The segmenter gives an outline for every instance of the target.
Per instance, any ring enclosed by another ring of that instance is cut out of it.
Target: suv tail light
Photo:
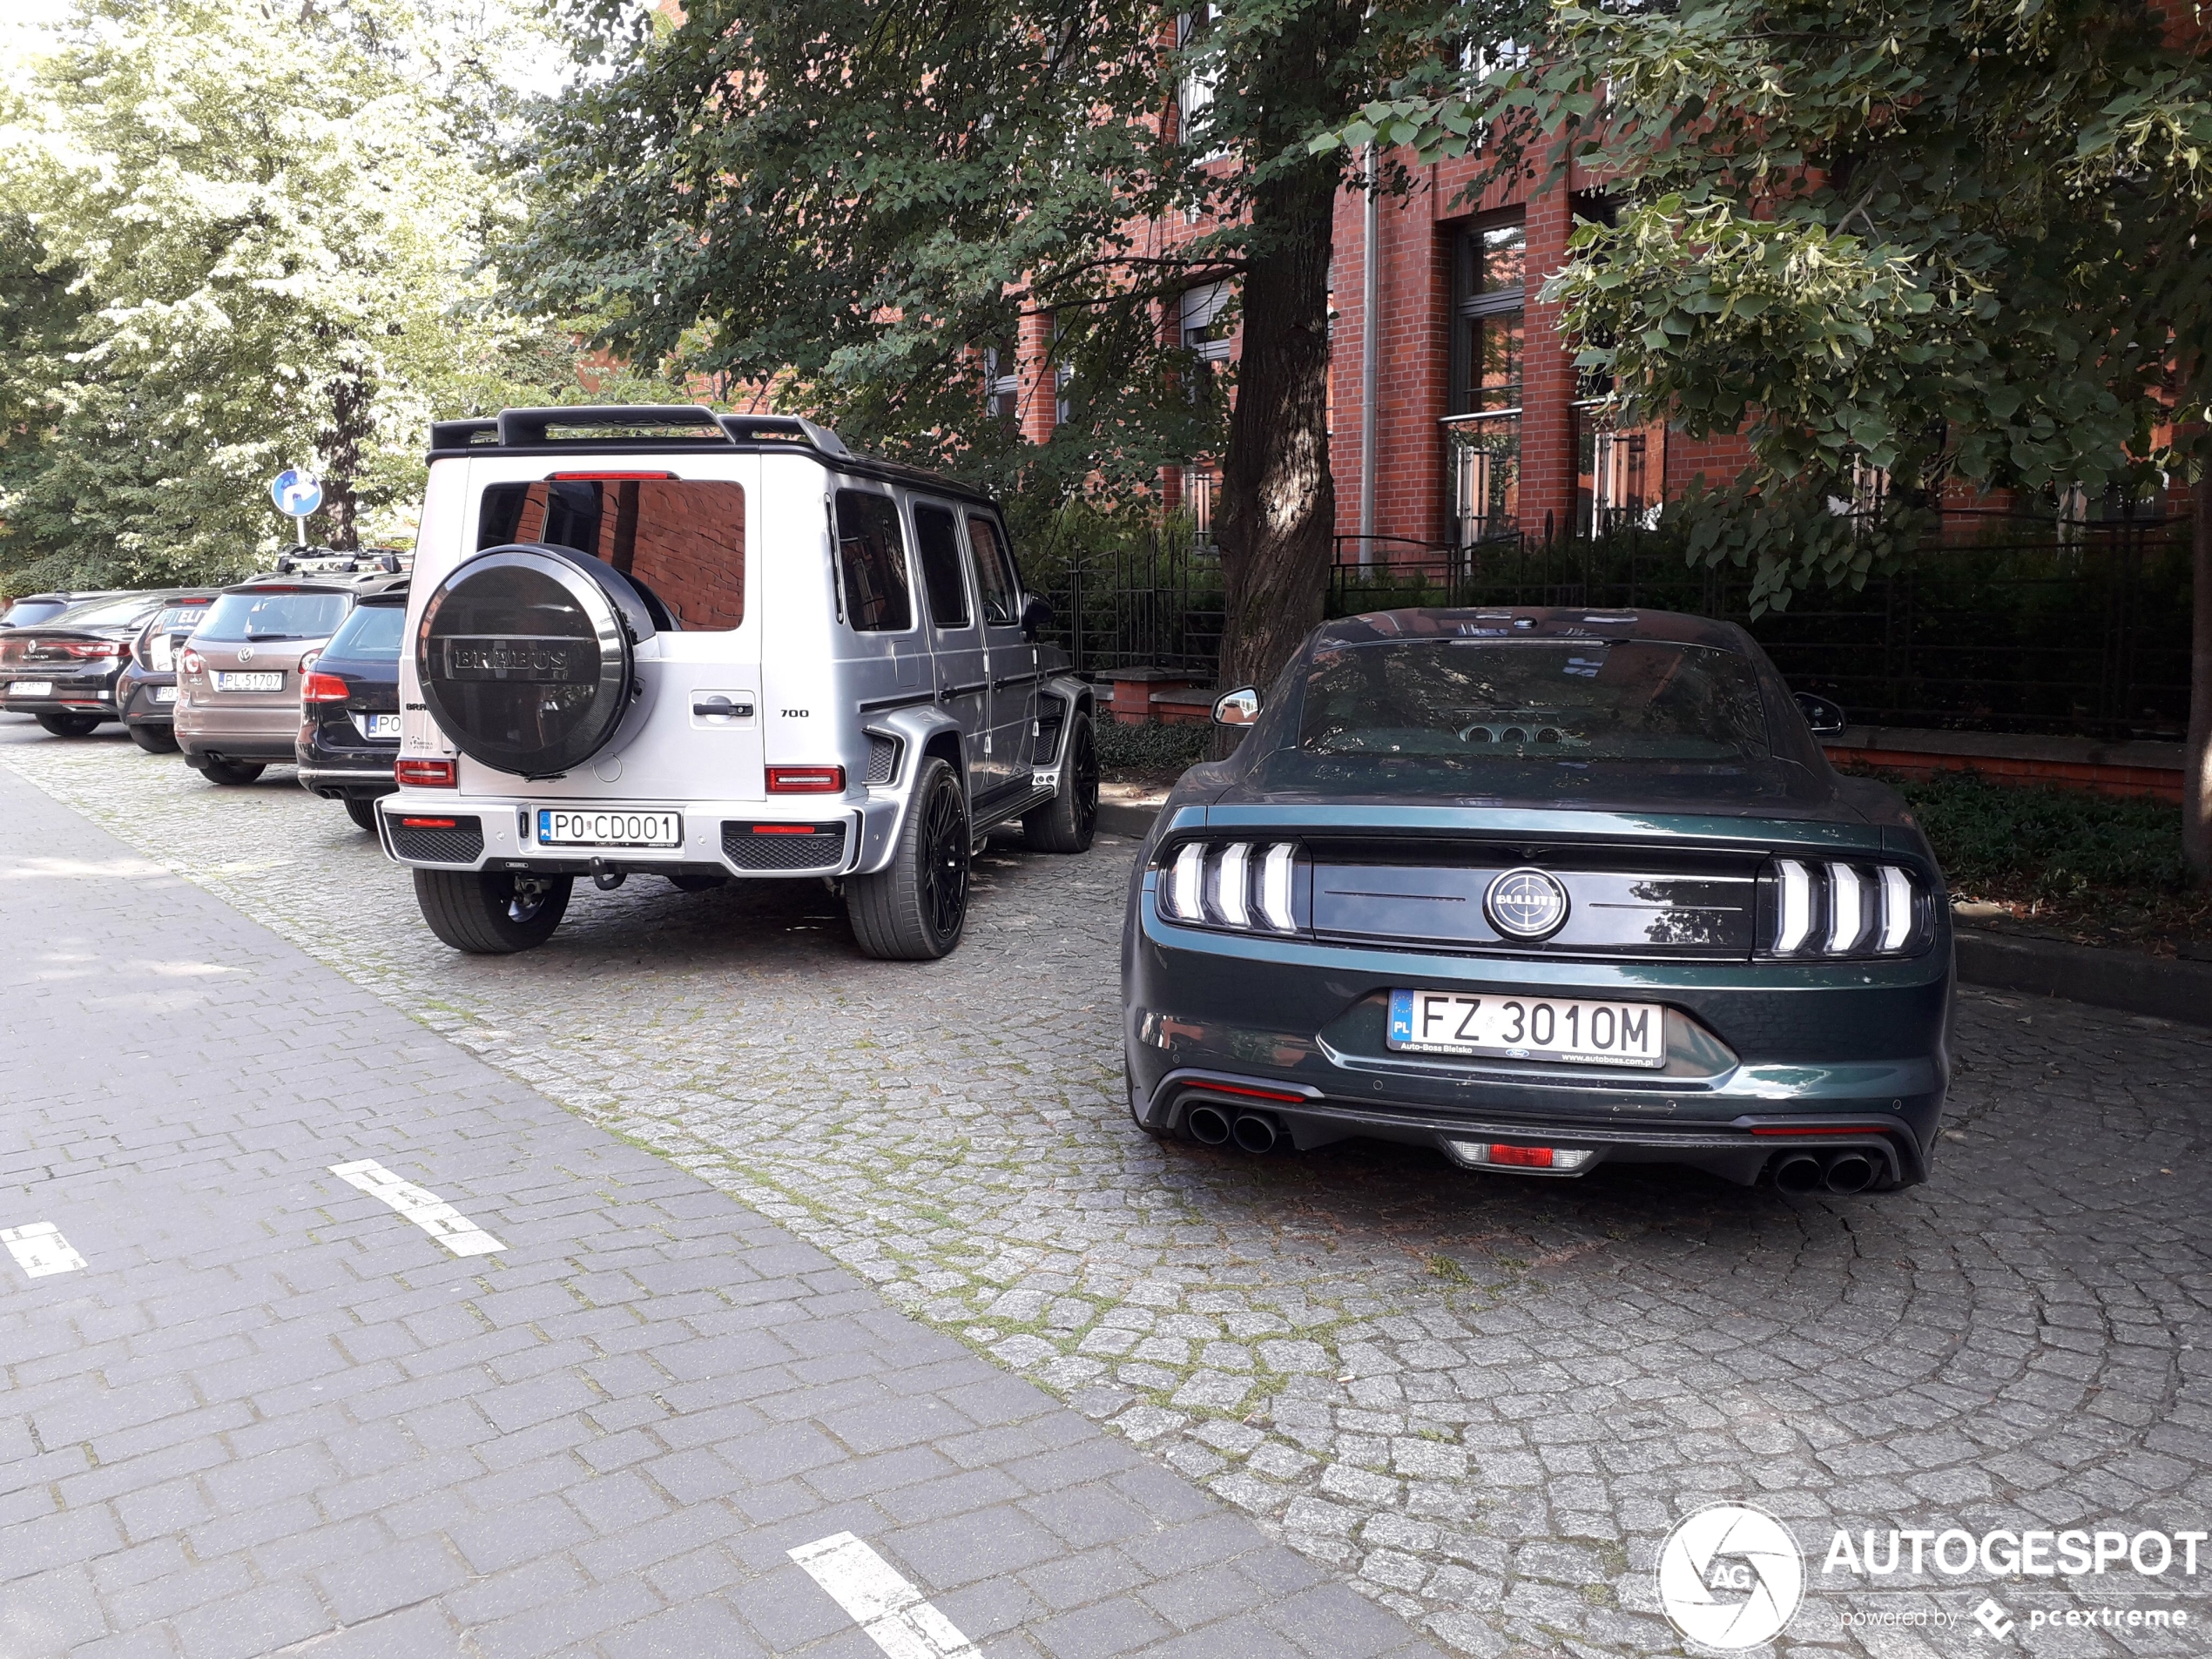
[[[1932,896],[1910,870],[1895,864],[1782,858],[1771,860],[1759,876],[1759,954],[1765,957],[1804,960],[1913,954],[1925,947],[1932,934]]]
[[[842,765],[786,765],[767,767],[765,789],[772,793],[842,793],[845,787],[845,773]]]
[[[1155,893],[1160,914],[1170,920],[1264,933],[1290,934],[1298,931],[1298,846],[1291,842],[1261,843],[1187,841],[1173,850],[1161,863]]]
[[[455,762],[449,759],[404,758],[398,760],[395,766],[395,780],[401,786],[421,787],[455,787],[457,784]]]
[[[344,702],[349,694],[347,685],[341,676],[318,672],[308,672],[301,683],[301,696],[303,703]]]

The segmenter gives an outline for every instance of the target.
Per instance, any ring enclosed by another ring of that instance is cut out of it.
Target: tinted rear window
[[[72,606],[51,619],[58,626],[85,627],[141,624],[163,604],[160,596],[135,593],[89,601]]]
[[[217,597],[196,632],[199,637],[216,642],[308,639],[327,637],[344,618],[350,604],[347,594],[329,591],[264,590],[227,593]]]
[[[1315,755],[1442,759],[1471,763],[1501,760],[1731,762],[1768,754],[1769,743],[1758,678],[1750,660],[1731,651],[1662,641],[1544,640],[1393,643],[1326,649],[1317,652],[1306,681],[1298,745]]]
[[[65,602],[55,600],[21,601],[10,607],[3,616],[0,616],[0,627],[21,626],[44,621],[58,614],[67,607]]]
[[[836,493],[835,511],[839,580],[846,618],[853,628],[861,631],[902,631],[913,626],[913,604],[899,511],[892,497],[846,489]]]
[[[334,637],[324,652],[327,658],[396,661],[400,654],[405,625],[405,606],[395,604],[358,604]]]
[[[730,631],[740,625],[745,610],[744,487],[734,482],[624,479],[499,484],[486,488],[482,504],[477,546],[482,549],[516,543],[547,543],[601,559],[658,595],[685,630]]]

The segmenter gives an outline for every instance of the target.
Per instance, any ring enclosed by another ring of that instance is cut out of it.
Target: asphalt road
[[[1130,1129],[1117,1096],[1116,948],[1129,843],[1067,860],[1005,847],[986,860],[971,935],[951,960],[927,968],[865,961],[819,887],[678,894],[657,881],[583,895],[549,948],[497,962],[458,958],[421,928],[405,880],[333,806],[305,798],[280,772],[254,788],[222,791],[113,737],[71,743],[0,724],[0,763],[497,1071],[739,1200],[973,1354],[1033,1382],[1452,1649],[1480,1655],[1683,1651],[1659,1608],[1652,1565],[1673,1521],[1708,1500],[1748,1500],[1784,1518],[1812,1555],[1787,1647],[1901,1655],[1993,1648],[1966,1615],[1991,1595],[2022,1625],[2035,1609],[2174,1607],[2212,1620],[2196,1578],[1992,1582],[1986,1572],[1855,1579],[1821,1569],[1834,1530],[2207,1527],[2205,1114],[2212,1109],[2212,1035],[2056,1001],[1962,992],[1961,1071],[1934,1181],[1904,1194],[1841,1199],[1748,1191],[1687,1173],[1606,1168],[1575,1184],[1470,1175],[1407,1150],[1357,1145],[1265,1160],[1153,1143]],[[2037,1651],[2195,1651],[2194,1638],[2074,1628],[2036,1632]]]

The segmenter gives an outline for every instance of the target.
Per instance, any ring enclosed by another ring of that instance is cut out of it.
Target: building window
[[[1606,424],[1594,408],[1576,408],[1578,464],[1576,529],[1581,534],[1596,537],[1623,529],[1656,528],[1659,515],[1665,467],[1666,429],[1662,422],[1617,430]]]
[[[1225,363],[1231,360],[1234,331],[1231,309],[1231,290],[1226,280],[1185,291],[1180,300],[1180,339],[1183,346],[1210,363]]]
[[[1222,70],[1218,54],[1205,54],[1202,63],[1191,64],[1190,57],[1203,52],[1219,12],[1217,7],[1208,3],[1177,17],[1177,45],[1185,54],[1186,66],[1179,84],[1177,107],[1178,139],[1187,146],[1205,144],[1211,122],[1210,114]],[[1211,161],[1227,154],[1224,148],[1209,145],[1200,161]]]
[[[1518,408],[1521,405],[1526,254],[1524,226],[1518,219],[1477,225],[1458,238],[1453,340],[1451,411],[1455,415]]]
[[[1191,520],[1193,547],[1211,550],[1214,545],[1211,521],[1217,476],[1211,466],[1195,463],[1184,465],[1181,472],[1181,509]]]
[[[1458,543],[1464,546],[1517,534],[1526,269],[1525,229],[1517,215],[1478,221],[1458,236],[1455,247],[1447,425],[1448,483]]]
[[[982,356],[987,408],[992,416],[1010,422],[1019,421],[1020,381],[1018,370],[1018,351],[1013,337],[1009,335],[983,347]]]

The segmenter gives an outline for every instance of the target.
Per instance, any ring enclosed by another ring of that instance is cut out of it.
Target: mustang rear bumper
[[[1433,1147],[1461,1163],[1579,1175],[1603,1162],[1683,1163],[1747,1184],[1799,1153],[1825,1166],[1847,1151],[1865,1154],[1883,1185],[1925,1180],[1947,1088],[1952,976],[1948,933],[1925,955],[1905,961],[1791,964],[1743,961],[1586,961],[1393,949],[1196,930],[1162,922],[1143,893],[1124,948],[1124,1035],[1134,1116],[1154,1131],[1191,1134],[1193,1109],[1210,1105],[1233,1121],[1251,1114],[1301,1149],[1359,1135]],[[1507,996],[1633,1000],[1664,1009],[1668,1062],[1658,1070],[1394,1052],[1386,1040],[1389,993],[1395,988],[1452,989]],[[1490,1145],[1590,1153],[1551,1170],[1480,1155]]]

